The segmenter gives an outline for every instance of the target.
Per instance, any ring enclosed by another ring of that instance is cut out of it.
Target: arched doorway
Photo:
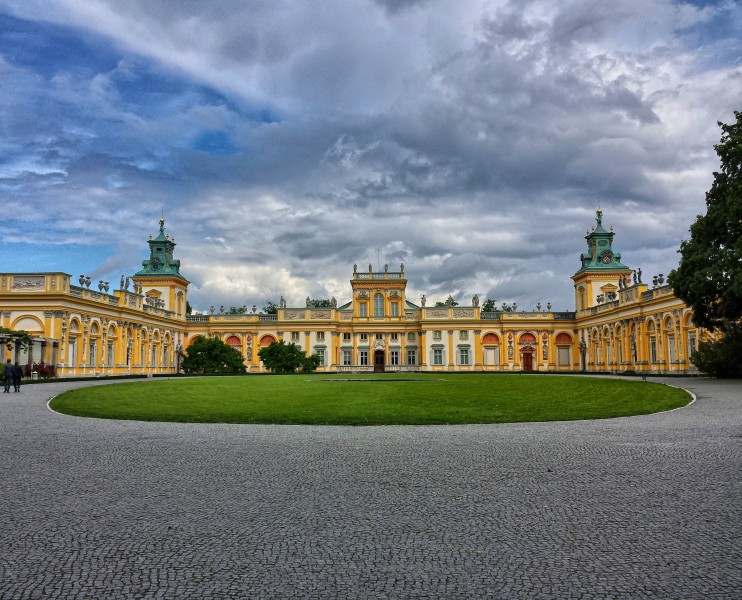
[[[534,371],[534,356],[536,348],[536,337],[530,333],[526,333],[521,336],[519,342],[521,353],[521,371]]]

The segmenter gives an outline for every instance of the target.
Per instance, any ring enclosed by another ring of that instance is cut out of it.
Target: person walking
[[[20,392],[20,388],[21,382],[23,375],[23,369],[17,361],[13,367],[12,375],[14,390],[16,392]]]
[[[12,364],[11,359],[7,359],[7,361],[4,367],[3,375],[4,393],[9,393],[10,387],[12,381],[13,373],[14,368]]]

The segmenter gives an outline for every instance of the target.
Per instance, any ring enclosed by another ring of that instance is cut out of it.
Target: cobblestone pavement
[[[699,396],[692,406],[663,414],[600,421],[466,426],[321,427],[168,424],[81,419],[52,413],[45,405],[49,397],[80,382],[27,386],[19,393],[0,396],[0,598],[662,598],[742,598],[742,382],[673,379]]]

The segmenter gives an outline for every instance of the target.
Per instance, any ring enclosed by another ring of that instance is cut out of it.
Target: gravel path
[[[670,383],[691,389],[699,398],[692,406],[663,414],[598,421],[494,425],[344,427],[168,424],[83,419],[55,414],[45,407],[49,397],[83,382],[25,386],[20,393],[0,394],[0,598],[506,598],[719,598],[742,598],[742,382],[674,378]]]

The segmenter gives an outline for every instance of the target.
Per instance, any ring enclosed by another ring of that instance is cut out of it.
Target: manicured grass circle
[[[507,374],[408,374],[396,376],[387,374],[378,376],[294,375],[288,376],[192,378],[129,383],[82,388],[66,392],[50,402],[52,409],[66,414],[90,417],[152,421],[223,423],[369,425],[394,424],[458,424],[524,422],[607,418],[660,412],[686,405],[692,400],[688,392],[660,384],[602,378]]]

